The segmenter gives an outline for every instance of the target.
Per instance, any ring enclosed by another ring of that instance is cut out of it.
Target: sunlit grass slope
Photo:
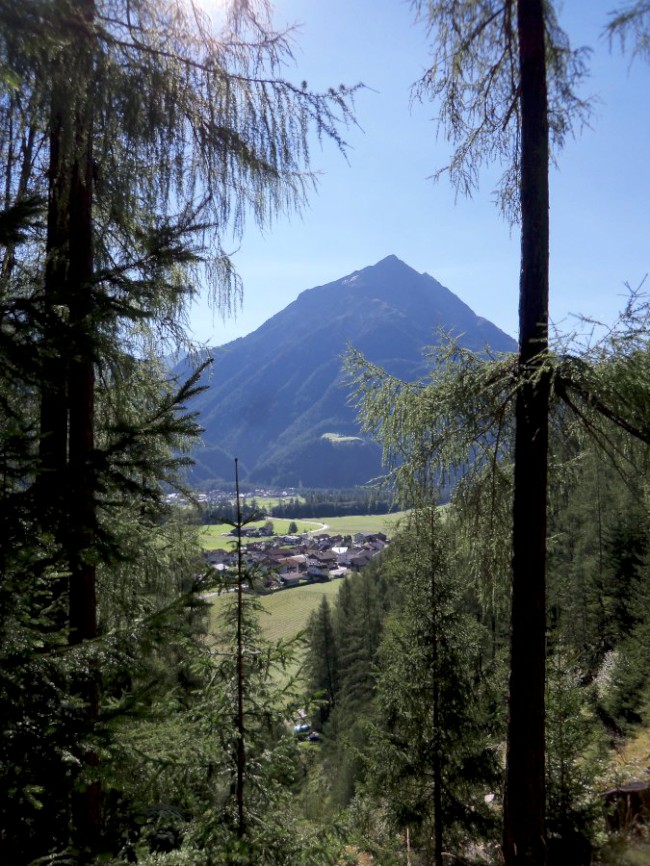
[[[384,532],[389,535],[394,533],[399,520],[404,517],[405,512],[397,512],[387,515],[366,515],[342,517],[328,517],[305,520],[299,519],[295,520],[298,533],[310,532],[314,534],[325,533],[348,535],[353,535],[358,532]],[[232,545],[233,537],[226,534],[232,530],[228,524],[212,524],[201,527],[200,532],[200,541],[203,549],[228,548]],[[272,518],[275,535],[287,535],[291,520]],[[263,520],[249,525],[253,526],[262,527],[267,521]],[[243,539],[244,544],[260,539]]]

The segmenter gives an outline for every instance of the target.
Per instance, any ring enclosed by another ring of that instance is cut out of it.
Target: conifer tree
[[[489,691],[487,666],[479,682],[480,656],[482,647],[481,628],[464,606],[468,588],[450,561],[450,548],[434,506],[416,508],[394,544],[391,558],[393,577],[401,583],[400,600],[388,619],[379,654],[375,723],[372,727],[369,784],[392,821],[402,831],[408,829],[415,848],[423,853],[424,861],[441,866],[444,852],[460,853],[466,841],[494,835],[493,819],[484,799],[498,785],[500,775],[488,726],[483,715],[484,695]]]
[[[328,597],[324,595],[318,609],[311,615],[307,629],[309,640],[307,666],[309,672],[308,689],[319,701],[317,713],[318,725],[320,730],[334,708],[335,710],[339,689],[339,668],[338,649]]]
[[[592,841],[596,835],[600,815],[599,796],[595,780],[601,771],[602,745],[599,727],[594,711],[593,684],[584,682],[584,675],[577,663],[578,656],[559,643],[549,655],[546,704],[547,710],[546,740],[547,746],[546,774],[547,784],[547,819],[549,862],[556,864],[569,863],[587,863],[591,861]]]
[[[264,636],[259,621],[262,605],[254,593],[256,574],[244,565],[241,529],[260,515],[252,513],[244,519],[239,503],[235,522],[237,566],[225,574],[221,583],[223,594],[218,627],[212,637],[213,651],[218,661],[212,664],[213,686],[201,701],[209,720],[201,735],[221,744],[206,768],[206,780],[201,795],[210,808],[196,811],[189,849],[194,852],[206,851],[211,862],[245,866],[322,862],[319,846],[294,823],[291,791],[299,772],[295,741],[288,728],[298,701],[295,685],[287,670],[295,661],[295,641],[269,641]],[[236,495],[240,504],[238,471],[236,462]],[[276,687],[279,680],[285,680],[283,688]]]
[[[87,858],[101,841],[95,743],[99,714],[100,646],[98,609],[112,610],[98,594],[98,562],[108,569],[126,558],[126,535],[111,522],[129,496],[142,524],[158,510],[163,488],[181,462],[168,451],[196,433],[195,419],[182,413],[194,385],[169,388],[162,368],[149,364],[150,380],[127,397],[125,390],[161,348],[183,337],[182,317],[191,294],[203,280],[225,311],[237,302],[241,290],[225,248],[231,235],[238,236],[248,215],[262,224],[279,210],[300,205],[311,182],[308,166],[308,138],[312,130],[343,145],[337,128],[350,116],[346,90],[318,95],[281,78],[281,63],[288,50],[284,36],[265,29],[264,6],[238,2],[226,33],[219,39],[198,7],[173,0],[106,3],[101,0],[58,0],[26,4],[7,1],[0,7],[0,151],[5,227],[2,267],[3,339],[10,363],[2,367],[3,413],[13,416],[11,436],[3,436],[5,476],[3,511],[22,498],[24,509],[18,552],[3,575],[3,594],[30,585],[29,602],[17,608],[36,648],[40,631],[48,648],[63,638],[70,644],[69,666],[51,681],[62,708],[66,691],[75,695],[72,743],[62,738],[58,774],[28,787],[33,801],[21,799],[26,811],[39,809],[39,796],[52,795],[57,807],[49,812],[58,832],[40,834],[14,863],[65,847],[69,840]],[[16,435],[27,434],[19,452]],[[70,823],[66,802],[75,804]]]
[[[549,137],[559,146],[584,109],[573,88],[583,69],[580,56],[572,52],[555,19],[552,4],[537,0],[478,3],[473,0],[423,0],[415,4],[435,39],[433,66],[420,82],[419,94],[440,100],[440,123],[455,149],[447,171],[456,188],[469,194],[477,184],[482,164],[498,159],[506,165],[498,190],[502,211],[521,224],[521,255],[519,319],[519,348],[515,375],[514,467],[512,549],[512,597],[510,714],[504,819],[504,856],[508,866],[544,864],[544,720],[546,525],[549,381],[546,365],[548,353],[548,193]]]

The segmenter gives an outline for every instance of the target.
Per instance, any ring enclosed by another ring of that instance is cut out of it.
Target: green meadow
[[[343,581],[338,579],[331,582],[311,584],[278,591],[259,597],[262,607],[259,620],[265,636],[270,640],[289,640],[296,637],[306,626],[310,615],[320,604],[325,595],[333,602]],[[219,614],[224,604],[231,601],[231,596],[220,596],[213,599],[211,617],[211,631],[219,633]]]
[[[314,534],[325,533],[347,535],[353,535],[358,532],[383,532],[389,535],[393,534],[400,519],[404,517],[405,512],[397,512],[387,515],[365,515],[342,517],[333,517],[295,520],[299,533],[310,532]],[[234,538],[228,535],[232,528],[227,524],[213,524],[200,527],[200,541],[203,549],[208,550],[218,548],[226,548],[233,543]],[[292,521],[288,519],[271,518],[276,535],[287,535],[289,525]],[[267,520],[261,520],[248,525],[262,528]],[[243,539],[244,544],[261,539]]]
[[[228,549],[236,539],[228,534],[233,528],[228,524],[211,524],[201,527],[199,537],[203,549],[208,550],[218,548]],[[298,533],[315,532],[322,529],[323,523],[317,520],[295,520]],[[292,521],[287,519],[281,519],[271,518],[275,533],[280,536],[288,534],[289,526]],[[272,540],[272,538],[261,539],[257,538],[243,538],[241,543],[246,544],[263,540]],[[265,525],[266,519],[259,521],[252,522],[246,526],[261,528]]]
[[[395,512],[390,514],[374,515],[360,515],[320,518],[327,528],[320,531],[332,534],[353,535],[358,532],[383,532],[389,536],[394,533],[397,525],[407,512]]]
[[[341,578],[329,582],[308,584],[259,596],[262,607],[260,622],[265,635],[270,640],[288,640],[296,637],[306,627],[310,614],[320,605],[322,597],[327,596],[333,604],[342,583]],[[326,533],[352,535],[358,532],[373,532],[382,531],[391,536],[405,511],[388,515],[369,515],[302,520],[295,520],[299,532]],[[202,526],[200,538],[204,549],[227,548],[234,543],[234,538],[226,535],[232,528],[226,524]],[[231,600],[233,596],[220,596],[212,599],[211,632],[219,634],[219,613],[223,606]],[[273,519],[274,528],[278,535],[287,534],[290,520]],[[260,539],[243,539],[244,544]],[[259,521],[256,525],[263,526],[266,521]]]

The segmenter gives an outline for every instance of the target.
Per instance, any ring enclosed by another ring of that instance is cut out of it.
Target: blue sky
[[[435,104],[411,104],[410,88],[426,68],[429,50],[423,26],[415,24],[410,2],[392,0],[276,0],[274,20],[278,26],[297,24],[294,40],[295,63],[285,74],[296,83],[306,79],[312,89],[362,82],[368,87],[355,100],[359,128],[349,128],[345,136],[350,146],[346,161],[331,143],[313,144],[312,167],[319,172],[319,187],[302,215],[278,219],[262,233],[250,224],[233,259],[244,281],[243,308],[226,322],[203,301],[195,305],[191,320],[194,335],[202,344],[219,345],[251,332],[308,288],[330,282],[393,253],[418,271],[427,271],[481,314],[515,337],[517,329],[519,235],[500,216],[491,195],[499,169],[483,174],[479,191],[471,200],[459,199],[444,177],[434,184],[430,176],[448,161],[451,147],[436,133]],[[576,313],[610,323],[626,300],[625,282],[637,288],[650,269],[650,66],[623,56],[618,48],[611,49],[602,33],[615,0],[565,0],[559,17],[575,46],[591,46],[590,73],[581,93],[595,98],[592,125],[566,144],[551,175],[551,318],[560,329],[574,330]]]

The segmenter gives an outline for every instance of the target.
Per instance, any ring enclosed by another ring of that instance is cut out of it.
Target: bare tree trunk
[[[64,336],[63,309],[67,285],[67,246],[69,235],[68,217],[69,209],[66,205],[68,182],[64,149],[64,141],[67,134],[65,120],[67,89],[57,82],[54,89],[49,142],[49,176],[45,284],[45,322],[44,341],[46,352],[46,364],[43,373],[40,413],[40,449],[41,470],[38,480],[41,503],[46,514],[47,528],[59,541],[63,506],[63,491],[67,458],[67,359],[64,352]]]
[[[507,866],[543,866],[546,860],[545,831],[545,624],[546,524],[549,380],[542,370],[548,346],[548,268],[549,252],[548,129],[543,0],[517,0],[520,63],[522,135],[521,148],[521,243],[519,368],[523,381],[516,400],[515,468],[513,513],[512,616],[510,696],[504,817],[504,855]]]
[[[46,312],[44,342],[49,355],[41,399],[40,484],[46,505],[48,526],[61,547],[69,577],[56,590],[68,595],[67,627],[70,645],[81,645],[97,637],[96,572],[92,553],[95,542],[96,510],[92,457],[94,448],[94,366],[95,360],[94,305],[92,283],[94,270],[92,209],[93,195],[92,111],[89,84],[93,72],[92,45],[81,45],[63,73],[57,71],[52,98],[45,291]],[[92,778],[98,757],[89,746],[82,757],[91,780],[84,780],[80,789],[71,796],[73,841],[83,857],[97,846],[101,827],[99,783]],[[85,740],[92,734],[98,717],[98,688],[96,670],[92,664],[82,664],[73,686],[85,706],[81,737]],[[75,12],[79,16],[81,37],[91,39],[90,28],[95,13],[94,0],[77,0]]]
[[[430,582],[432,624],[431,663],[433,680],[432,687],[432,716],[434,743],[433,768],[433,806],[434,828],[434,866],[443,866],[442,772],[442,744],[440,710],[440,679],[441,675],[439,655],[439,604],[434,547],[435,543],[435,512],[432,505],[429,510]]]
[[[242,538],[241,533],[243,525],[239,487],[238,461],[235,457],[237,512],[236,524],[238,529],[237,544],[238,575],[237,586],[237,629],[236,633],[237,657],[237,738],[236,765],[237,770],[236,787],[237,821],[237,835],[241,838],[245,833],[244,794],[245,762],[246,762],[245,745],[244,702],[244,651],[243,628],[243,585]]]
[[[92,206],[93,193],[92,122],[89,110],[77,119],[78,138],[76,159],[73,166],[70,193],[70,228],[68,281],[72,352],[68,368],[69,434],[68,449],[68,467],[69,523],[68,546],[70,553],[69,625],[69,643],[80,645],[97,637],[96,569],[92,553],[95,543],[96,507],[92,461],[94,442],[95,337],[94,332]],[[91,779],[83,788],[73,804],[78,847],[84,851],[92,851],[97,845],[101,827],[100,788],[98,780]],[[91,663],[78,679],[77,685],[86,707],[85,728],[91,733],[98,718],[98,680],[96,666]],[[89,747],[83,757],[92,777],[98,762],[95,752]]]

